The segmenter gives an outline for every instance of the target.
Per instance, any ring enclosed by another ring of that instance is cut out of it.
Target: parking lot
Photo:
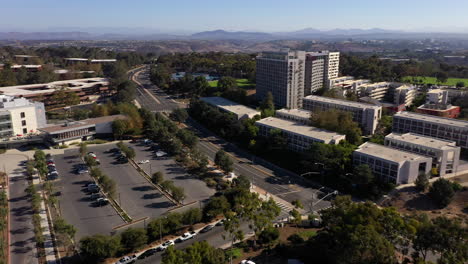
[[[147,217],[153,218],[161,215],[175,205],[171,202],[150,184],[144,177],[140,175],[134,167],[130,163],[118,164],[114,153],[107,153],[107,149],[116,148],[116,144],[88,147],[88,149],[96,154],[101,164],[99,167],[102,171],[105,174],[116,181],[117,189],[116,201],[121,203],[121,207],[135,220]]]
[[[184,201],[185,204],[197,201],[203,201],[207,199],[215,193],[215,190],[206,186],[206,184],[195,176],[190,174],[173,159],[168,157],[164,157],[156,158],[151,150],[149,150],[149,146],[147,146],[141,142],[137,143],[130,143],[129,145],[135,149],[136,155],[135,161],[149,160],[149,163],[139,165],[149,174],[159,171],[163,172],[165,179],[173,181],[176,186],[184,188],[186,197]]]
[[[110,234],[115,226],[124,224],[124,222],[111,205],[99,207],[95,206],[86,191],[85,185],[92,182],[92,178],[87,173],[83,174],[78,174],[72,169],[77,165],[82,163],[78,155],[78,150],[66,150],[64,155],[57,155],[53,157],[60,176],[56,182],[57,189],[62,193],[59,199],[62,216],[67,222],[74,225],[77,229],[76,239],[78,240],[84,236],[100,233],[106,234]]]

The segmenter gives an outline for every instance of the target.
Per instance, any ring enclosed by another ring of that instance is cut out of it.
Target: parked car
[[[177,238],[175,242],[179,243],[190,239],[194,237],[193,236],[191,233],[187,232],[185,233],[181,236]]]
[[[78,174],[90,173],[88,172],[90,171],[86,168],[79,168],[77,172],[78,172]]]
[[[104,206],[108,204],[109,204],[109,200],[106,198],[98,198],[95,202],[96,205],[100,206]]]
[[[55,166],[55,165],[54,161],[47,161],[47,165],[50,166]]]
[[[50,180],[54,180],[58,178],[59,174],[58,175],[57,171],[53,171],[47,174],[47,179]]]
[[[162,251],[166,249],[170,246],[175,244],[173,240],[168,240],[158,247],[158,251]]]
[[[163,157],[167,155],[167,153],[163,151],[158,151],[155,153],[157,157]]]
[[[87,188],[88,192],[95,193],[99,192],[100,190],[99,186],[98,186],[95,184],[91,184],[87,186]]]
[[[201,233],[205,233],[213,229],[214,227],[214,225],[207,225],[207,226],[203,228],[200,232]]]
[[[246,259],[247,260],[243,260],[239,263],[244,264],[254,264],[256,263],[250,260]]]
[[[216,226],[220,226],[224,225],[224,221],[226,220],[222,219],[224,220],[220,220],[220,221],[216,223]]]
[[[145,259],[147,257],[154,255],[157,251],[157,249],[156,248],[152,248],[147,250],[139,256],[138,259]]]
[[[95,194],[91,194],[90,197],[91,200],[96,200],[100,198],[104,198],[103,197],[102,195],[98,193],[93,193]]]
[[[106,151],[108,153],[115,153],[120,151],[120,149],[118,148],[113,148]]]
[[[117,264],[128,264],[133,262],[137,259],[135,254],[131,256],[125,256],[116,262],[114,263]]]
[[[149,160],[142,160],[137,163],[139,164],[144,164],[149,163]]]

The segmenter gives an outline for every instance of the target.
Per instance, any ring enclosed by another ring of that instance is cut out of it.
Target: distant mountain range
[[[235,31],[216,30],[212,31],[205,31],[192,34],[174,33],[174,34],[154,30],[154,34],[147,30],[136,30],[132,34],[127,28],[120,31],[114,28],[106,33],[98,33],[98,31],[93,29],[91,33],[84,31],[65,31],[59,32],[55,31],[39,32],[0,32],[0,40],[100,40],[198,40],[234,40],[257,41],[265,41],[291,39],[295,40],[318,39],[347,39],[351,38],[356,39],[405,39],[442,38],[468,39],[468,33],[419,32],[408,32],[396,30],[389,30],[377,28],[369,29],[344,29],[320,30],[312,28],[308,28],[296,31],[267,33],[263,32]]]

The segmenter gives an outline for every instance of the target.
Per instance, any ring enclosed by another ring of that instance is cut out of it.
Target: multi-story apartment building
[[[32,133],[36,133],[38,128],[40,128],[46,125],[46,121],[44,104],[39,102],[32,102],[24,98],[17,98],[0,94],[0,137],[5,138],[15,136],[23,136]]]
[[[265,52],[256,58],[256,96],[258,100],[263,100],[269,91],[273,94],[274,102],[277,106],[291,108],[300,108],[302,105],[302,99],[304,95],[305,54],[305,51],[288,51],[286,52]]]
[[[309,95],[321,88],[325,86],[329,79],[338,77],[339,67],[339,52],[322,51],[318,52],[291,51],[285,52],[265,52],[257,57],[257,68],[256,73],[257,79],[257,83],[256,87],[257,91],[256,95],[258,100],[262,100],[268,92],[272,93],[277,106],[289,108],[300,108],[302,104],[302,97]]]
[[[248,118],[252,118],[256,116],[257,115],[261,115],[261,112],[256,110],[234,102],[221,97],[204,97],[200,98],[200,100],[206,103],[216,107],[222,111],[231,113],[236,116],[237,120]]]
[[[398,87],[394,88],[393,92],[394,98],[393,103],[397,105],[401,105],[403,104],[406,106],[411,106],[417,94],[417,89],[413,86],[403,85]]]
[[[416,112],[423,114],[431,115],[448,118],[457,118],[460,114],[462,109],[458,106],[454,106],[450,104],[437,104],[427,103],[420,106],[416,109]]]
[[[395,105],[399,105],[410,106],[412,103],[417,93],[416,87],[408,85],[403,85],[399,83],[383,82],[378,83],[365,83],[360,85],[356,88],[358,96],[363,98],[364,101],[370,101],[375,100],[381,102],[387,102],[391,103]]]
[[[382,101],[385,99],[388,92],[391,86],[391,82],[379,82],[377,83],[367,83],[362,85],[358,87],[358,95],[361,97],[368,97],[378,101]]]
[[[456,172],[459,164],[460,148],[456,146],[456,142],[447,140],[437,139],[412,133],[401,134],[395,133],[391,133],[385,137],[385,145],[389,147],[398,149],[414,153],[432,158],[432,173],[441,176]]]
[[[326,89],[339,88],[346,90],[357,91],[357,88],[361,86],[362,85],[370,83],[370,80],[364,79],[357,79],[357,80],[352,76],[341,76],[343,77],[330,78],[326,84]]]
[[[427,175],[431,171],[432,158],[400,150],[377,144],[366,142],[360,146],[357,150],[353,152],[353,162],[354,166],[365,164],[369,166],[375,176],[386,182],[397,184],[402,184],[411,183],[415,181],[419,174]]]
[[[313,112],[301,109],[280,109],[275,112],[275,116],[282,119],[289,120],[302,123],[305,124],[310,124],[311,113]]]
[[[365,134],[372,134],[374,133],[382,114],[382,107],[374,105],[350,101],[331,98],[320,96],[311,96],[304,97],[303,104],[303,108],[310,111],[325,111],[330,109],[334,109],[342,111],[349,112],[353,115],[353,120],[359,124],[362,128]]]
[[[401,133],[414,133],[456,142],[459,147],[468,150],[468,121],[457,120],[453,119],[440,117],[404,111],[398,113],[393,116],[393,121],[392,132]]]
[[[85,79],[78,79],[61,81],[57,81],[49,83],[39,84],[21,85],[5,87],[0,87],[0,94],[16,97],[23,97],[31,100],[43,102],[49,108],[53,108],[61,102],[55,102],[53,95],[62,89],[68,92],[75,92],[80,98],[80,102],[94,102],[108,97],[114,94],[116,92],[108,88],[109,82],[106,78],[87,78]]]
[[[433,104],[448,104],[449,100],[449,91],[441,89],[434,89],[427,92],[426,99],[426,103]]]
[[[319,52],[306,52],[305,77],[305,83],[304,94],[305,96],[310,95],[316,91],[322,88],[327,84],[328,80],[334,78],[338,77],[339,69],[339,60],[340,52],[321,51]]]
[[[270,131],[275,129],[280,130],[287,139],[289,148],[294,151],[303,151],[308,149],[313,142],[317,142],[327,144],[338,144],[343,140],[345,140],[345,136],[337,133],[305,125],[294,121],[281,119],[273,117],[268,117],[255,122],[255,125],[259,127],[259,135],[266,137],[270,135]]]

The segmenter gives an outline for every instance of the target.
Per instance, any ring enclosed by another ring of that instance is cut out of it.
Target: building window
[[[20,114],[21,118],[25,118],[25,112],[21,112]]]
[[[27,128],[23,128],[23,134],[27,134]]]
[[[22,126],[26,126],[26,120],[22,120]]]

